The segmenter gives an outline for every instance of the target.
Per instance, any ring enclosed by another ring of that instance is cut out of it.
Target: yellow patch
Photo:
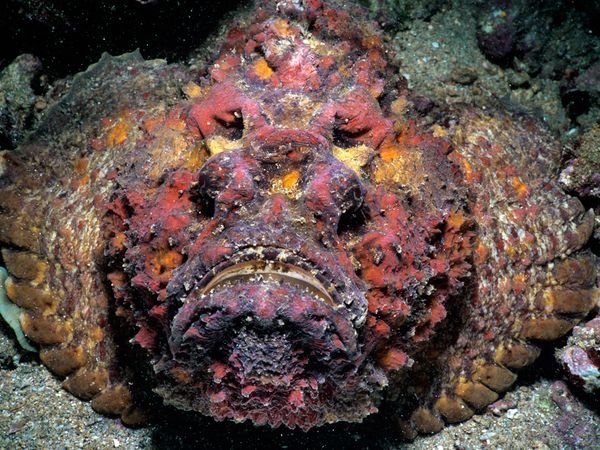
[[[187,97],[191,99],[192,98],[196,98],[200,97],[204,95],[204,91],[202,88],[192,81],[191,81],[184,86],[183,86],[182,90]]]
[[[129,124],[123,121],[119,121],[109,130],[106,136],[106,145],[109,147],[114,147],[121,144],[126,140],[131,127]]]
[[[395,115],[399,116],[403,116],[407,111],[409,103],[407,99],[404,97],[400,97],[392,102],[391,105],[391,112]]]
[[[344,52],[339,48],[335,46],[332,46],[318,39],[312,34],[308,35],[303,38],[303,43],[309,46],[309,48],[319,56],[323,57],[326,56],[330,56],[335,59],[339,59],[344,56]]]
[[[211,156],[220,153],[224,151],[233,150],[241,148],[241,143],[237,140],[230,140],[222,136],[215,135],[206,139],[206,145]]]
[[[366,145],[362,144],[357,146],[345,149],[333,145],[332,152],[334,157],[352,169],[356,174],[361,175],[362,170],[371,159],[375,152],[374,150]]]
[[[441,138],[441,137],[445,137],[447,134],[446,130],[441,126],[438,124],[434,124],[432,128],[433,132],[433,136]]]
[[[207,159],[207,148],[203,145],[198,145],[192,148],[188,159],[186,164],[186,168],[191,171],[199,170]]]
[[[290,34],[288,21],[287,21],[283,19],[278,19],[273,22],[273,28],[276,33],[277,33],[279,37],[288,37]]]

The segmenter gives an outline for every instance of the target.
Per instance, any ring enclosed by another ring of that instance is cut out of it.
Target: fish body
[[[304,429],[340,421],[360,422],[386,404],[409,434],[438,432],[444,424],[466,420],[512,386],[520,369],[534,362],[539,353],[538,343],[562,337],[598,303],[595,257],[584,247],[593,229],[594,214],[560,189],[556,181],[561,149],[533,120],[493,110],[456,108],[438,123],[427,124],[415,109],[412,95],[390,59],[385,37],[358,6],[310,0],[273,2],[261,1],[223,36],[214,58],[202,68],[144,60],[137,53],[103,60],[76,77],[69,91],[18,151],[5,155],[1,184],[0,245],[9,276],[5,284],[7,298],[21,308],[20,324],[26,336],[40,347],[40,360],[64,380],[63,386],[102,413],[120,415],[125,423],[136,424],[161,403],[212,417]]]

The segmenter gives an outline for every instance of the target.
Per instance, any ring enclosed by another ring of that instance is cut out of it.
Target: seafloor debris
[[[565,446],[578,449],[597,448],[600,443],[600,436],[598,428],[585,414],[583,406],[578,402],[565,383],[561,381],[555,381],[550,388],[551,397],[554,402],[560,409],[562,413],[555,424],[553,432],[559,437]]]
[[[555,178],[561,158],[560,147],[531,119],[512,117],[500,110],[458,107],[425,126],[411,113],[416,100],[387,58],[384,38],[359,7],[309,1],[259,2],[257,8],[231,25],[211,63],[203,69],[143,59],[136,53],[114,58],[107,56],[74,79],[69,92],[46,112],[45,118],[16,153],[5,156],[6,166],[0,187],[2,259],[11,275],[4,284],[8,298],[22,309],[20,324],[27,337],[40,346],[40,359],[64,380],[63,386],[102,413],[119,415],[128,425],[142,422],[162,403],[216,418],[306,429],[335,421],[360,421],[386,404],[406,434],[438,432],[445,423],[461,422],[482,410],[513,384],[518,370],[534,362],[540,352],[536,343],[555,339],[569,332],[597,303],[595,257],[585,247],[594,227],[594,214],[561,190]]]

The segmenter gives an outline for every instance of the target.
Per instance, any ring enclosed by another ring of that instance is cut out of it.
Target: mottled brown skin
[[[534,362],[539,353],[537,343],[562,337],[595,306],[597,299],[595,259],[584,247],[592,231],[594,215],[557,187],[559,148],[532,120],[463,108],[447,114],[457,119],[422,128],[411,116],[411,95],[387,58],[383,37],[355,6],[344,10],[314,0],[303,2],[261,2],[252,13],[232,25],[213,61],[201,70],[143,60],[138,56],[106,57],[75,80],[69,94],[49,112],[44,123],[17,152],[6,156],[1,185],[0,237],[3,261],[11,275],[6,285],[9,298],[23,309],[21,324],[27,336],[40,346],[40,359],[65,381],[63,386],[104,414],[118,414],[129,425],[143,422],[148,399],[212,417],[303,429],[338,421],[361,421],[387,401],[406,436],[439,431],[444,424],[466,420],[512,386],[518,370]]]

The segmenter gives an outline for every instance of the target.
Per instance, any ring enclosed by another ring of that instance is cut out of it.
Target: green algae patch
[[[19,317],[21,312],[20,308],[8,299],[4,285],[5,282],[8,277],[8,273],[5,268],[0,267],[0,315],[9,326],[14,330],[17,340],[23,349],[31,352],[35,352],[37,351],[28,341],[24,334],[20,324]]]

